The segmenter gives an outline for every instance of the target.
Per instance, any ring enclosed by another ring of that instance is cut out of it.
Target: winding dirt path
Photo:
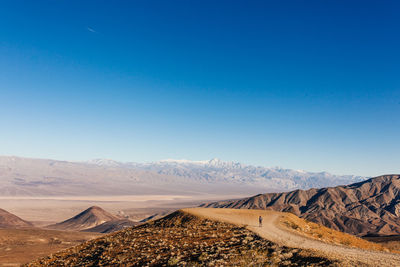
[[[386,252],[372,251],[331,244],[299,235],[287,230],[279,225],[279,220],[283,215],[279,212],[259,210],[220,209],[202,208],[184,209],[185,211],[194,215],[237,225],[244,225],[250,230],[256,233],[266,239],[276,243],[281,246],[284,246],[311,250],[316,252],[316,254],[323,255],[333,259],[337,259],[350,266],[400,266],[400,254],[395,254]],[[263,227],[258,227],[258,217],[263,216]]]

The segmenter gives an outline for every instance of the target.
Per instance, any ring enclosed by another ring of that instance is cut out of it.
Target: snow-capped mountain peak
[[[101,166],[112,167],[119,166],[123,164],[122,162],[117,161],[110,159],[95,159],[87,161],[85,163]]]
[[[313,187],[323,187],[347,184],[362,181],[365,177],[349,175],[335,175],[325,172],[314,173],[301,170],[293,170],[280,167],[258,167],[250,165],[245,165],[238,162],[224,161],[216,158],[210,160],[196,161],[181,159],[180,160],[170,159],[149,163],[123,163],[110,160],[98,159],[89,162],[101,166],[131,168],[157,172],[158,174],[165,175],[169,177],[176,176],[190,181],[194,181],[204,183],[225,184],[238,184],[256,186],[278,190],[307,189]]]

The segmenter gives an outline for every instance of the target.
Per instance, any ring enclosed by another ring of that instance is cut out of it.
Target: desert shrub
[[[167,265],[168,263],[168,266],[175,266],[179,263],[180,259],[177,257],[173,257],[169,258]]]

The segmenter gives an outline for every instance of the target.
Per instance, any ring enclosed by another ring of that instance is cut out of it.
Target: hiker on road
[[[259,217],[259,227],[262,227],[262,223],[263,219],[260,215]]]

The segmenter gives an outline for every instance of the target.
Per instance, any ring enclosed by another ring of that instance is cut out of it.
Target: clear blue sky
[[[95,158],[108,158],[125,161],[152,161],[169,158],[201,160],[215,157],[252,164],[338,173],[369,175],[400,172],[400,1],[97,1],[14,1],[2,1],[0,15],[0,154],[71,160],[85,160]]]

